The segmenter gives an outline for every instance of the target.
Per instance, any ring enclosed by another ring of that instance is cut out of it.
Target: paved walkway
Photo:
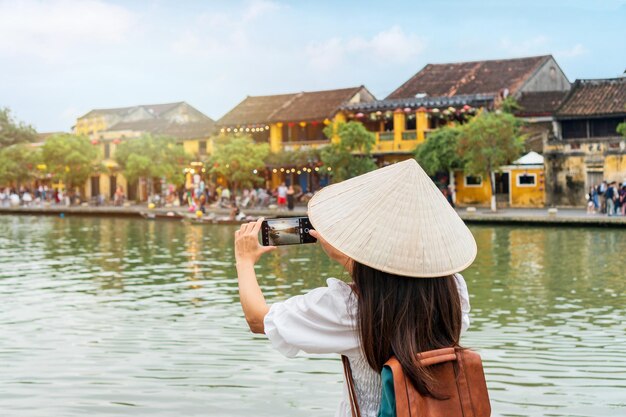
[[[461,207],[457,212],[468,223],[481,223],[492,224],[496,223],[513,224],[576,225],[600,226],[617,227],[626,227],[626,217],[609,217],[605,215],[597,214],[587,215],[584,209],[560,209],[554,214],[549,214],[547,209],[499,209],[496,213],[480,208],[473,212]],[[74,206],[70,207],[53,205],[48,207],[30,207],[0,208],[0,214],[45,215],[58,215],[107,216],[139,217],[141,212],[149,211],[146,205],[133,205],[124,207],[106,206]],[[275,209],[243,209],[244,213],[251,216],[262,216],[269,217],[306,215],[306,206],[298,206],[292,211],[282,211]],[[154,208],[154,212],[164,214],[168,212],[173,212],[193,217],[194,213],[189,213],[187,209],[179,207]],[[218,216],[229,216],[230,209],[209,209],[208,213],[214,213]]]

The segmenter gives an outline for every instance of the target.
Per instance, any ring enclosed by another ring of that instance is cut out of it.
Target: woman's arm
[[[238,277],[240,300],[245,317],[250,329],[254,333],[264,333],[264,319],[269,310],[261,290],[258,284],[254,266],[262,254],[276,249],[276,246],[260,246],[258,239],[258,235],[263,219],[262,217],[255,222],[243,224],[239,230],[235,232],[235,251],[236,265]]]

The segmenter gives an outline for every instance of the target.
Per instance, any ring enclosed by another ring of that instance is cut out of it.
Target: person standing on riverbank
[[[607,188],[604,194],[605,199],[606,211],[607,216],[611,216],[615,215],[615,199],[616,197],[615,182],[611,182],[613,183],[608,184]]]
[[[618,194],[619,194],[619,201],[621,209],[621,214],[622,216],[626,216],[626,182],[624,182],[621,187]]]
[[[279,209],[284,211],[287,203],[287,192],[288,190],[283,181],[277,189],[277,204]]]
[[[301,351],[309,353],[338,353],[347,358],[356,397],[353,405],[348,396],[348,387],[344,384],[344,397],[335,416],[347,417],[357,415],[354,407],[357,403],[362,417],[395,415],[392,375],[384,363],[395,355],[407,377],[422,396],[434,396],[433,377],[429,370],[416,365],[415,356],[420,352],[459,346],[461,333],[469,326],[469,298],[465,281],[459,273],[472,263],[477,253],[476,243],[471,233],[442,194],[415,160],[411,159],[326,187],[309,201],[308,214],[314,229],[309,233],[317,239],[328,256],[343,266],[353,280],[348,284],[336,279],[326,280],[328,285],[268,306],[257,281],[254,265],[262,255],[277,248],[259,246],[258,235],[263,219],[242,225],[235,235],[235,254],[241,304],[249,327],[255,333],[264,333],[276,349],[288,357],[294,357]],[[400,202],[396,195],[404,196]]]
[[[294,210],[295,196],[295,191],[293,185],[288,186],[287,195],[287,206],[289,211],[293,211]]]

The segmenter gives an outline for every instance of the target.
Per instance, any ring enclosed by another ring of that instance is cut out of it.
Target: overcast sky
[[[0,0],[0,107],[10,107],[18,118],[32,124],[40,131],[69,130],[76,118],[93,108],[119,107],[140,104],[185,101],[216,120],[246,96],[349,87],[363,84],[381,99],[428,63],[505,58],[547,54],[553,54],[571,82],[577,78],[603,78],[620,76],[626,69],[626,0],[568,0],[384,1],[317,1],[255,0],[204,1]]]

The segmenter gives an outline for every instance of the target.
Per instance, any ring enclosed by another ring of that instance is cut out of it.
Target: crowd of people
[[[12,187],[0,188],[0,207],[8,208],[11,207],[40,207],[45,205],[62,205],[66,206],[77,205],[87,202],[79,190],[69,192],[61,188],[52,188],[45,185],[40,185],[32,188],[23,186],[17,187]],[[122,186],[117,186],[116,190],[110,202],[116,206],[121,206],[127,200]],[[103,194],[91,198],[90,203],[97,206],[109,203]]]
[[[179,193],[180,204],[188,206],[190,212],[200,211],[204,213],[210,208],[223,208],[254,209],[275,207],[282,211],[293,210],[298,202],[305,203],[312,197],[312,193],[304,193],[301,187],[297,185],[287,185],[283,182],[277,187],[256,187],[244,188],[236,192],[228,187],[200,180],[190,188],[180,188]]]
[[[618,185],[616,181],[610,182],[604,181],[596,186],[590,187],[587,194],[587,214],[597,213],[604,214],[608,216],[626,216],[626,181]]]
[[[13,187],[0,188],[0,207],[17,207],[21,206],[28,207],[34,207],[41,206],[45,203],[49,204],[64,205],[70,205],[82,201],[80,192],[67,193],[60,189],[55,189],[51,188],[46,185],[31,188],[22,186],[17,188]]]

